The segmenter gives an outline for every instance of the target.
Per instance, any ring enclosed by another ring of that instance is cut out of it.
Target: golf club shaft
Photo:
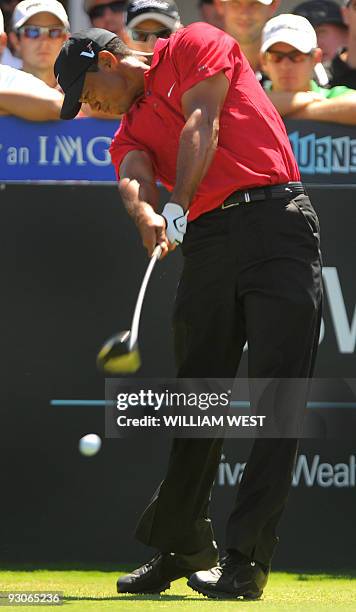
[[[141,286],[136,303],[133,317],[131,327],[131,331],[129,345],[130,351],[134,347],[137,341],[138,335],[141,312],[147,286],[151,275],[156,263],[160,257],[162,252],[161,246],[157,245],[154,250],[152,255],[143,280]]]

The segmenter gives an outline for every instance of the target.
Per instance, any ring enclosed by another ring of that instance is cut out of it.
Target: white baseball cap
[[[15,8],[12,19],[12,26],[15,31],[23,25],[33,16],[39,13],[45,12],[50,13],[57,17],[62,22],[65,27],[69,29],[69,21],[68,16],[62,4],[56,0],[22,0]]]
[[[280,42],[286,43],[294,47],[302,53],[309,53],[314,49],[318,47],[316,32],[310,22],[302,16],[290,14],[281,14],[269,20],[264,27],[262,34],[262,43],[261,50],[263,54],[273,45]]]
[[[0,10],[0,35],[4,33],[4,22],[3,15],[1,9]]]

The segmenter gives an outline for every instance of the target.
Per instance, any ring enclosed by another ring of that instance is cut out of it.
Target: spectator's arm
[[[290,118],[295,119],[310,120],[314,121],[331,122],[341,124],[356,125],[356,93],[352,93],[329,99],[326,99],[321,102],[315,102],[290,115]]]
[[[39,92],[21,92],[15,89],[4,91],[0,90],[0,114],[6,114],[15,116],[32,121],[44,121],[59,120],[63,99],[63,95],[56,90],[49,87],[45,87]]]
[[[325,100],[321,95],[314,92],[300,92],[296,93],[290,92],[276,92],[270,91],[266,92],[271,101],[282,117],[286,116],[296,118],[294,113],[302,112],[310,105],[317,101],[322,104]]]

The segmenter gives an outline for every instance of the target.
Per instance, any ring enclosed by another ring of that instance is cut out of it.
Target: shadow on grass
[[[153,595],[137,595],[97,597],[83,596],[84,597],[74,596],[63,596],[63,602],[88,601],[118,601],[116,602],[131,601],[182,601],[188,598],[187,596],[173,595]],[[198,599],[197,597],[192,599]]]
[[[78,562],[72,561],[74,562],[60,563],[48,563],[44,562],[32,563],[14,563],[0,564],[0,571],[23,571],[27,572],[40,571],[55,571],[59,572],[78,571],[92,571],[112,573],[113,572],[129,572],[137,568],[138,564],[106,563],[96,563],[94,564]]]
[[[49,563],[41,562],[37,564],[33,563],[10,563],[0,565],[0,571],[28,572],[43,571],[55,571],[60,572],[79,571],[83,572],[87,571],[91,571],[107,573],[129,573],[139,565],[137,564],[131,564],[99,563],[91,564],[79,562],[55,563]],[[295,576],[295,579],[302,581],[312,580],[317,577],[320,579],[345,579],[352,580],[356,579],[356,569],[345,568],[333,569],[322,568],[307,570],[304,568],[291,568],[285,569],[279,568],[275,570],[272,570],[272,574],[285,573]]]
[[[88,601],[86,602],[95,601],[99,602],[102,601],[108,601],[125,602],[138,601],[142,602],[146,601],[167,602],[180,601],[199,602],[197,601],[208,603],[217,604],[223,601],[238,601],[239,604],[245,603],[246,604],[251,603],[251,601],[246,599],[211,599],[201,596],[193,595],[195,596],[187,595],[153,595],[128,595],[105,597],[77,597],[63,596],[63,604],[79,601]],[[253,603],[263,602],[263,598],[257,600],[253,600]]]
[[[311,581],[316,579],[321,580],[328,580],[333,579],[338,580],[342,579],[351,580],[356,580],[356,570],[352,570],[348,571],[337,571],[330,573],[321,571],[309,572],[291,572],[295,574],[298,581]]]

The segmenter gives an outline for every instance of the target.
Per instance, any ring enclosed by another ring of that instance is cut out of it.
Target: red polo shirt
[[[110,149],[112,158],[118,177],[121,162],[130,150],[142,150],[147,152],[152,161],[156,179],[160,181],[171,191],[175,185],[177,156],[180,135],[185,123],[181,102],[182,94],[201,81],[223,71],[231,84],[220,117],[220,127],[217,151],[209,169],[202,181],[190,206],[189,221],[217,207],[235,190],[301,180],[298,169],[282,120],[260,85],[236,41],[228,35],[216,28],[204,23],[195,23],[173,34],[168,40],[159,39],[156,44],[152,64],[145,74],[145,92],[124,117]]]

